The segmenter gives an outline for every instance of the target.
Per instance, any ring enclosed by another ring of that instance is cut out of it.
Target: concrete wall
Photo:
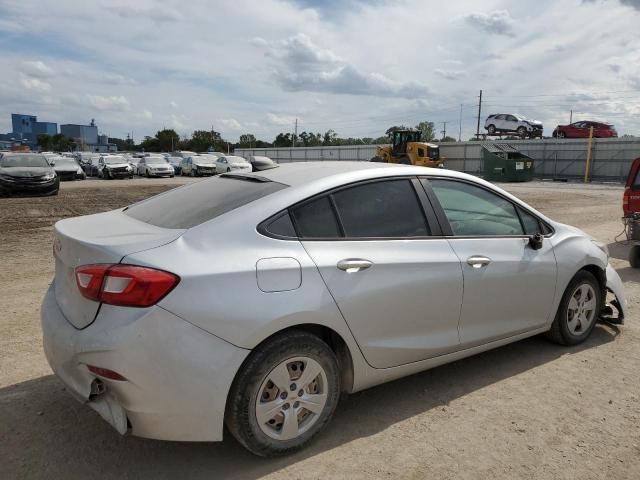
[[[537,139],[535,140],[503,140],[495,143],[509,143],[534,159],[536,178],[580,179],[584,176],[587,147],[587,139]],[[611,181],[620,182],[625,180],[633,159],[640,157],[640,138],[619,138],[615,139],[593,139],[591,171],[590,178],[595,181]],[[252,155],[262,155],[267,156],[281,163],[296,161],[356,160],[367,161],[374,156],[377,145],[356,145],[356,146],[249,149],[236,149],[234,154],[246,157]],[[446,168],[476,174],[482,173],[482,142],[469,142],[441,143],[441,156],[446,158]]]

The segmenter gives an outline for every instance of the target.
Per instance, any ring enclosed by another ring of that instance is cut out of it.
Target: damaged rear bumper
[[[136,309],[103,305],[94,323],[83,329],[77,329],[68,322],[55,300],[54,288],[50,288],[43,302],[41,312],[44,351],[50,366],[74,397],[94,410],[121,434],[130,433],[137,436],[165,440],[190,441],[222,441],[225,408],[227,394],[236,372],[249,352],[210,334],[159,307]],[[99,376],[89,371],[89,365],[111,370],[123,376],[126,380],[115,380]]]

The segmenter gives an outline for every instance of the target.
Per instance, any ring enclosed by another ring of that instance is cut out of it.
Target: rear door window
[[[287,185],[251,175],[228,175],[223,177],[216,177],[172,190],[127,207],[124,213],[133,218],[162,228],[185,229],[193,227],[228,212],[288,187]]]
[[[399,179],[366,183],[335,192],[333,196],[335,203],[346,237],[399,238],[426,236],[430,234],[422,208],[411,181],[407,179]]]

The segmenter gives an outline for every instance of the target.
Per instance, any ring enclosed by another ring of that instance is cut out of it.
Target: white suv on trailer
[[[530,120],[520,115],[512,114],[491,114],[486,118],[484,127],[487,131],[489,135],[493,135],[503,133],[516,133],[522,137],[528,136],[533,137],[538,136],[542,137],[543,126],[541,122],[536,120]]]

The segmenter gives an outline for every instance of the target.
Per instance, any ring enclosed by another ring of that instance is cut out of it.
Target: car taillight
[[[623,212],[624,216],[626,216],[630,215],[630,203],[630,196],[631,192],[630,188],[625,188],[625,190],[623,196]]]
[[[93,264],[77,267],[75,271],[76,279],[79,290],[84,297],[94,301],[106,303],[112,305],[136,307],[148,307],[154,305],[168,294],[179,282],[180,278],[172,273],[147,267],[122,264]]]

